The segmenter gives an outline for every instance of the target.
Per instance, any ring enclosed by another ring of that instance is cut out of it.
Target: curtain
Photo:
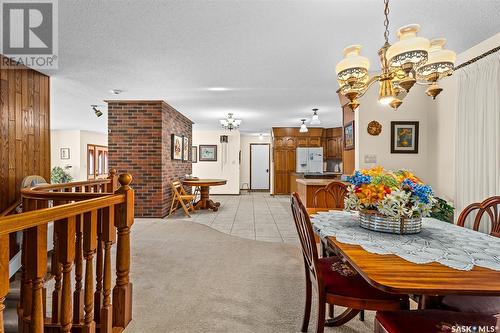
[[[456,147],[455,156],[456,174],[455,178],[456,216],[470,203],[482,201],[488,197],[500,194],[500,52],[496,52],[461,69],[455,73],[458,77],[456,131]]]

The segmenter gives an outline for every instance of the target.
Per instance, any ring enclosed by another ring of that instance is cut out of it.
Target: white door
[[[269,190],[270,186],[269,185],[270,149],[269,144],[250,144],[250,157],[251,161],[250,176],[251,181],[250,188],[253,190]]]

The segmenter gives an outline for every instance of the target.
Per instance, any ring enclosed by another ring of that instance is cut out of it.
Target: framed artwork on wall
[[[344,131],[343,135],[344,143],[344,149],[347,150],[351,150],[355,148],[354,129],[354,121],[352,121],[344,125]]]
[[[419,121],[391,121],[391,153],[414,154],[418,153],[419,129]]]
[[[199,145],[199,161],[217,161],[217,145]]]
[[[60,159],[70,159],[70,148],[60,148]]]
[[[189,161],[189,138],[185,136],[183,136],[183,149],[182,160],[185,161]]]
[[[192,146],[191,153],[191,162],[193,163],[197,163],[198,159],[198,154],[197,156],[198,150],[197,146]]]
[[[183,138],[180,136],[173,134],[171,136],[171,147],[172,153],[171,151],[172,156],[172,160],[182,160],[182,154],[183,148],[182,150],[183,144]]]

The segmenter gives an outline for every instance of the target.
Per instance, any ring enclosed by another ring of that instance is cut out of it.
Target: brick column
[[[133,177],[132,187],[135,191],[135,217],[163,217],[167,215],[170,207],[171,199],[170,180],[182,178],[186,174],[192,174],[191,162],[175,161],[171,160],[171,134],[189,137],[190,146],[192,142],[192,122],[172,107],[163,101],[137,101],[131,100],[111,101],[108,102],[108,127],[109,167],[118,169],[118,173],[130,173]]]

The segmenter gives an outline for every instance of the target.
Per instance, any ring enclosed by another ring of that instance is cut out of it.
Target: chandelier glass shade
[[[228,115],[226,119],[223,119],[219,120],[220,124],[221,124],[222,128],[229,130],[229,131],[236,130],[240,127],[242,120],[238,119],[236,119],[233,117],[233,113],[228,113]]]
[[[361,45],[352,45],[344,49],[344,57],[336,66],[337,81],[340,87],[338,91],[349,100],[348,104],[354,112],[360,104],[358,99],[363,96],[373,83],[379,82],[379,102],[396,109],[402,104],[405,97],[412,87],[416,84],[428,86],[426,94],[434,98],[442,91],[438,84],[438,80],[453,74],[456,55],[454,51],[443,49],[446,39],[441,38],[430,41],[424,37],[418,36],[420,25],[412,24],[401,27],[398,31],[398,40],[392,45],[388,41],[389,32],[388,28],[389,0],[384,0],[385,30],[384,34],[385,42],[378,52],[381,68],[380,74],[369,76],[370,63],[368,59],[361,55]]]

